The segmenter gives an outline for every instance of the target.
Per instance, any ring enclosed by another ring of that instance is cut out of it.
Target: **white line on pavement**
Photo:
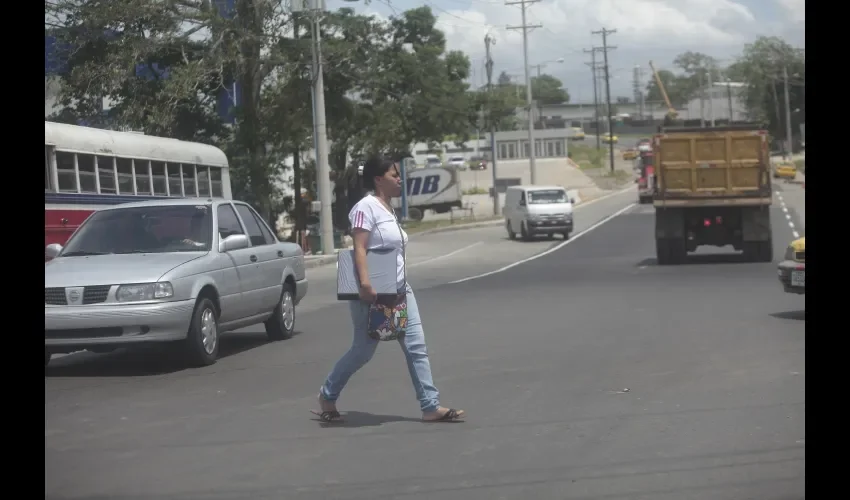
[[[438,256],[415,263],[411,264],[409,267],[411,268],[429,263],[443,259],[454,255],[467,250],[483,243],[480,241],[464,247],[443,255]]]
[[[624,208],[610,215],[586,229],[572,236],[567,240],[545,251],[495,270],[485,273],[449,282],[449,284],[456,284],[496,274],[507,270],[517,266],[537,259],[552,253],[574,242],[584,235],[592,231],[625,212],[636,206],[636,203],[632,203]]]

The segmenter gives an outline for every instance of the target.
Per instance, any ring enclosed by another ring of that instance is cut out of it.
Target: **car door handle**
[[[250,258],[251,262],[256,262],[257,260],[257,256],[255,255],[251,255]]]
[[[277,252],[277,256],[279,257],[283,257],[284,256],[284,252],[282,250],[278,250]]]

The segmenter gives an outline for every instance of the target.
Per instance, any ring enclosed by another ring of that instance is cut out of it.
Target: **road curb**
[[[309,269],[329,264],[335,262],[337,259],[337,255],[329,256],[322,256],[307,258],[304,259],[304,263],[305,269]]]

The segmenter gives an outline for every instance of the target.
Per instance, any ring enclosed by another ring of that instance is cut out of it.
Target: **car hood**
[[[45,263],[45,287],[60,287],[155,282],[167,272],[183,264],[203,256],[207,252],[185,252],[181,253],[119,254],[71,257],[60,257]]]

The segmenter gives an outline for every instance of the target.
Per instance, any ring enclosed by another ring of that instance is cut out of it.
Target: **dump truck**
[[[661,265],[675,264],[683,262],[688,252],[692,252],[701,246],[732,246],[736,250],[742,251],[748,260],[768,263],[773,259],[770,213],[772,198],[768,136],[766,130],[760,124],[733,124],[726,126],[705,128],[689,127],[660,127],[653,139],[653,148],[655,159],[655,187],[653,201],[656,213],[655,228],[657,261]]]

